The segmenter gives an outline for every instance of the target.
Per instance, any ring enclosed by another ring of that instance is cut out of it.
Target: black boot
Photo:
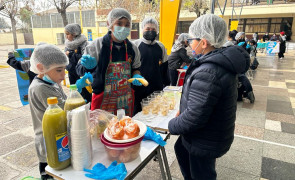
[[[249,92],[248,93],[247,97],[250,101],[250,103],[254,103],[255,99],[255,97],[253,91],[251,91]]]

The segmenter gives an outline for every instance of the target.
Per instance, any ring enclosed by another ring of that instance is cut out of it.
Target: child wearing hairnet
[[[187,40],[189,39],[189,34],[187,33],[183,33],[181,34],[180,34],[177,40],[173,46],[171,50],[171,53],[168,58],[168,63],[170,79],[171,83],[170,83],[172,86],[176,86],[177,84],[178,77],[178,73],[177,69],[181,68],[181,67],[185,62],[185,64],[189,64],[191,63],[191,59],[187,54],[186,46],[187,48],[189,45]]]
[[[115,8],[108,13],[107,22],[109,30],[105,36],[96,39],[87,46],[83,55],[76,68],[79,76],[87,72],[91,72],[94,76],[92,100],[91,105],[91,109],[102,109],[116,114],[117,109],[125,109],[125,115],[132,116],[134,101],[134,95],[130,83],[128,83],[128,79],[132,78],[143,78],[140,74],[140,68],[141,64],[140,59],[140,53],[135,44],[128,40],[129,35],[132,27],[131,15],[126,9],[120,8]],[[136,86],[142,86],[142,84],[136,79],[131,83]]]
[[[65,34],[66,38],[65,45],[65,52],[69,59],[69,64],[66,69],[67,69],[69,78],[70,84],[75,84],[78,79],[81,77],[77,74],[76,70],[76,66],[79,60],[82,56],[84,52],[85,48],[88,44],[88,43],[87,39],[85,35],[81,34],[81,28],[79,24],[75,23],[71,24],[69,24],[65,26]],[[81,96],[88,102],[91,102],[91,94],[85,89],[87,88],[82,88]]]
[[[37,153],[39,160],[39,168],[42,180],[52,178],[45,173],[45,168],[47,164],[46,157],[46,150],[43,137],[42,124],[42,119],[45,112],[48,106],[47,103],[47,97],[58,97],[58,105],[63,109],[67,97],[64,92],[60,84],[65,78],[65,69],[69,62],[67,57],[57,46],[47,44],[43,44],[36,47],[30,59],[31,65],[30,70],[38,75],[35,78],[32,82],[29,88],[29,100],[30,108],[35,136],[35,145]],[[81,79],[77,81],[77,87],[80,92],[83,87],[87,86],[85,80],[88,79],[92,82],[92,75],[87,73]]]
[[[159,28],[157,20],[151,17],[146,17],[141,23],[142,30],[143,34],[143,38],[139,39],[134,42],[137,46],[140,52],[141,58],[140,56],[141,64],[140,71],[142,75],[150,84],[146,87],[140,86],[135,88],[135,95],[134,114],[141,111],[141,106],[140,102],[149,95],[156,91],[161,91],[166,86],[170,84],[168,74],[168,70],[167,53],[166,49],[162,43],[156,40],[157,35],[159,30]]]
[[[237,101],[237,75],[246,72],[249,67],[250,58],[248,53],[240,46],[230,46],[226,48],[221,48],[225,42],[228,34],[226,22],[217,15],[207,14],[199,17],[192,23],[189,29],[190,38],[188,40],[193,51],[198,57],[193,60],[186,72],[186,76],[184,82],[179,110],[179,112],[175,118],[171,119],[168,125],[169,132],[174,135],[180,135],[174,146],[177,159],[182,173],[185,179],[212,180],[216,180],[217,176],[216,169],[216,159],[222,156],[228,152],[234,139],[234,135]]]

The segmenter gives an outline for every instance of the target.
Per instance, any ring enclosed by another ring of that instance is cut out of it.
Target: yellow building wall
[[[13,35],[12,33],[0,33],[0,37],[1,41],[0,40],[0,45],[9,45],[14,44]],[[21,33],[17,33],[17,41],[18,45],[25,44],[24,35]]]
[[[39,42],[45,42],[50,44],[54,44],[57,45],[58,43],[57,38],[57,34],[60,33],[64,33],[64,28],[33,28],[32,31],[33,31],[34,43],[36,44]],[[83,27],[83,33],[87,38],[87,30],[90,29],[92,30],[93,38],[94,40],[96,35],[97,37],[97,28],[95,27]]]

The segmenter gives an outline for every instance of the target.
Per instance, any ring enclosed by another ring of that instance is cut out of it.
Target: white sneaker
[[[282,57],[279,59],[284,59]]]

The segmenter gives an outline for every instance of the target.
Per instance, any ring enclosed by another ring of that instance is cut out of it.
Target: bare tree
[[[207,0],[183,0],[182,3],[182,7],[185,9],[187,9],[191,12],[195,12],[197,16],[198,17],[204,14],[206,14],[206,13],[209,9],[209,1]]]
[[[3,2],[0,2],[0,11],[4,9],[4,5]]]
[[[160,5],[160,0],[95,0],[98,1],[98,7],[96,7],[100,10],[108,9],[110,10],[114,8],[118,8],[119,7],[127,9],[132,15],[136,17],[136,19],[140,21],[146,16],[151,16],[157,19],[159,19]]]
[[[74,3],[80,1],[78,0],[50,0],[50,3],[55,6],[56,10],[57,8],[58,14],[59,12],[61,16],[63,21],[63,25],[65,26],[69,23],[68,22],[66,11],[69,6],[70,6]]]
[[[28,0],[1,0],[0,2],[1,8],[0,15],[4,16],[5,17],[10,19],[11,23],[12,30],[13,34],[14,44],[14,48],[17,49],[18,47],[17,41],[16,28],[16,18],[19,14],[20,8],[21,10],[21,5],[24,6],[28,5],[29,3],[33,3]]]

